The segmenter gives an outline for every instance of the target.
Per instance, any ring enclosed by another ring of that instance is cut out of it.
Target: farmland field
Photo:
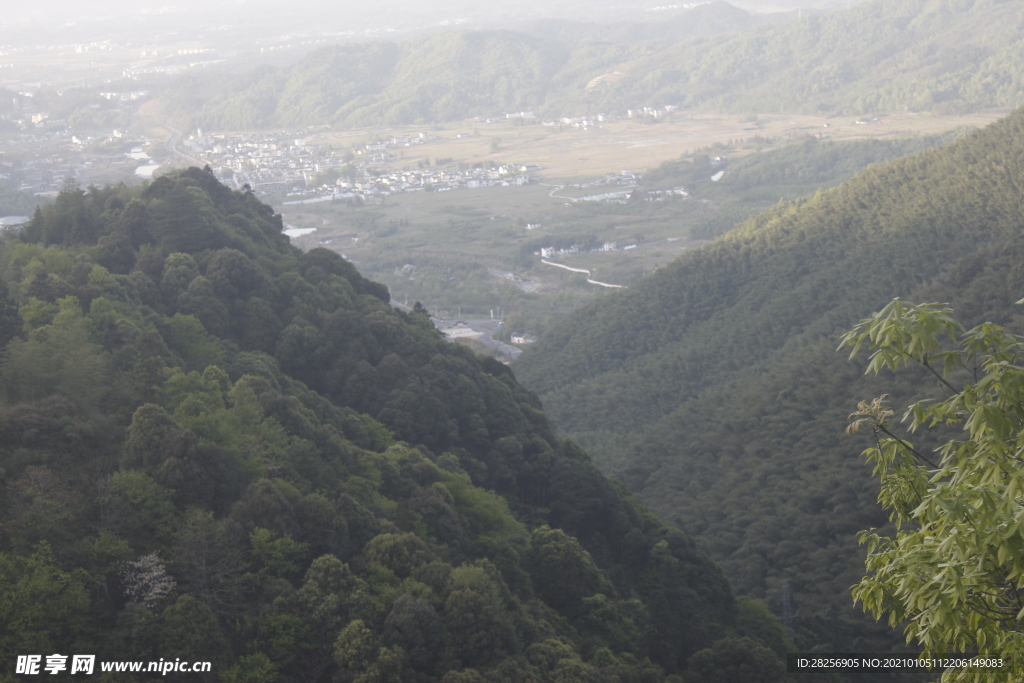
[[[768,139],[777,144],[811,135],[833,140],[897,137],[933,134],[963,126],[980,127],[1007,115],[1008,108],[955,116],[938,116],[927,114],[895,114],[878,116],[876,121],[860,124],[851,116],[830,117],[776,114],[750,116],[674,113],[661,120],[645,118],[608,121],[582,129],[559,123],[548,127],[542,124],[516,125],[508,121],[472,121],[454,125],[434,126],[429,130],[439,139],[408,149],[395,165],[415,163],[419,159],[452,158],[456,161],[537,164],[544,168],[543,176],[551,181],[576,182],[628,168],[638,172],[679,156],[717,143],[753,145],[758,137]],[[324,132],[314,136],[313,141],[328,145],[349,146],[394,135],[423,131],[423,126],[374,130]],[[492,142],[496,137],[498,149],[492,151]],[[468,136],[455,139],[459,133]]]

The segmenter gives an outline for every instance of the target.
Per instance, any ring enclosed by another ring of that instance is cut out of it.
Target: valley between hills
[[[37,28],[0,46],[0,450],[0,683],[16,680],[50,653],[96,652],[99,662],[199,660],[211,671],[169,681],[376,683],[775,683],[933,680],[921,671],[793,673],[792,653],[985,654],[1004,658],[1003,670],[946,670],[943,682],[1010,683],[1024,670],[1021,427],[1024,275],[1024,11],[1004,0],[872,0],[757,14],[719,1],[675,7],[563,2],[493,24],[480,12],[423,5],[390,32],[379,14],[325,9],[315,28],[255,1],[236,17],[171,1],[159,12],[123,13]]]

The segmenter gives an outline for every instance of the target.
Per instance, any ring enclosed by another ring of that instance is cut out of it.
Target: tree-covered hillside
[[[763,596],[778,610],[782,584],[790,584],[798,634],[841,648],[857,619],[847,590],[864,571],[855,532],[887,524],[876,500],[878,487],[858,453],[869,444],[843,434],[846,418],[860,400],[889,391],[897,403],[918,395],[922,376],[864,378],[862,366],[835,352],[841,333],[893,298],[950,302],[965,324],[989,319],[1021,330],[1024,314],[1017,305],[1024,288],[1024,110],[950,145],[872,167],[842,185],[796,202],[783,202],[706,247],[685,256],[631,288],[574,313],[517,361],[516,372],[539,395],[555,426],[591,450],[598,464],[661,514],[693,532],[740,590]]]
[[[685,108],[747,113],[785,111],[818,114],[858,114],[904,111],[948,113],[1019,105],[1024,97],[1022,48],[1024,12],[1017,3],[1000,0],[875,0],[849,8],[778,23],[760,23],[722,2],[696,7],[649,30],[627,24],[605,27],[557,22],[517,31],[447,31],[398,43],[349,44],[316,51],[297,64],[283,68],[264,67],[242,75],[191,75],[157,93],[163,114],[211,129],[245,129],[322,124],[341,126],[418,124],[530,110],[544,116],[620,113],[645,106],[675,105]]]
[[[318,50],[293,66],[282,68],[259,68],[241,76],[189,76],[159,93],[162,112],[211,129],[241,129],[322,124],[340,126],[389,125],[458,120],[470,116],[494,116],[526,109],[551,110],[547,100],[579,97],[591,79],[680,40],[734,31],[759,23],[750,14],[719,0],[682,11],[661,22],[629,22],[605,25],[549,20],[535,22],[518,30],[447,31],[403,41],[349,44]]]
[[[262,68],[240,77],[199,75],[186,78],[159,94],[164,113],[211,129],[247,129],[328,124],[336,126],[393,125],[457,120],[470,116],[492,116],[541,106],[554,89],[584,87],[587,82],[613,65],[643,55],[645,44],[616,46],[609,44],[570,46],[510,31],[447,31],[399,43],[387,42],[349,44],[318,50],[290,68]]]
[[[393,310],[385,287],[366,280],[337,254],[320,248],[301,254],[281,233],[281,218],[249,193],[230,191],[207,170],[192,169],[159,178],[144,188],[66,189],[19,233],[0,242],[0,624],[0,680],[11,682],[16,655],[95,653],[100,660],[212,660],[214,681],[601,681],[716,680],[709,672],[721,657],[778,674],[785,643],[780,625],[759,602],[735,598],[720,570],[682,532],[666,526],[597,472],[579,446],[556,439],[536,399],[519,385],[507,367],[444,341],[425,316]]]
[[[721,146],[702,149],[665,163],[645,174],[642,181],[644,189],[667,189],[676,186],[684,186],[692,198],[704,204],[704,211],[694,210],[692,205],[675,208],[680,224],[686,224],[691,235],[706,238],[718,237],[752,216],[770,208],[781,199],[796,199],[840,184],[871,165],[897,159],[952,141],[970,131],[963,129],[937,135],[906,138],[833,141],[810,137],[773,149],[759,151],[729,159],[730,150]],[[632,205],[619,211],[643,210]]]
[[[988,107],[1016,107],[1024,101],[1022,34],[1024,10],[1018,3],[1001,0],[876,0],[822,15],[808,15],[780,26],[760,27],[739,33],[677,43],[620,68],[622,76],[603,90],[590,92],[589,105],[608,108],[630,101],[739,112],[797,111],[812,114],[857,114],[905,111],[959,112]]]

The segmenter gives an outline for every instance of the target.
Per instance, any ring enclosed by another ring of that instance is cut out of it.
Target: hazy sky
[[[334,15],[367,14],[370,8],[382,15],[412,11],[419,14],[435,13],[439,15],[471,8],[479,10],[497,6],[504,10],[516,7],[533,16],[547,8],[563,15],[566,10],[582,13],[605,10],[642,10],[652,6],[691,3],[696,0],[525,0],[480,2],[476,0],[435,0],[431,2],[408,0],[380,0],[370,3],[360,0],[305,0],[299,4],[273,0],[33,0],[29,2],[5,2],[4,18],[20,20],[29,19],[55,23],[92,18],[146,14],[194,12],[202,14],[229,15],[236,12],[268,14],[300,13],[307,15],[322,13]],[[752,11],[775,11],[800,7],[825,7],[850,5],[852,0],[735,0],[731,3]]]

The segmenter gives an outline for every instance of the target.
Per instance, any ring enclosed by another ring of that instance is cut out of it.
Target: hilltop
[[[668,43],[742,30],[765,23],[782,21],[789,17],[783,13],[755,15],[721,0],[715,0],[673,12],[648,12],[645,21],[594,22],[574,21],[563,19],[548,19],[536,20],[523,25],[514,27],[516,31],[547,40],[568,44],[607,42],[625,44],[649,41]]]
[[[209,660],[215,669],[209,680],[252,681],[345,679],[427,681],[540,680],[658,681],[680,673],[698,681],[722,655],[778,673],[785,641],[778,621],[757,601],[736,597],[721,572],[683,532],[664,524],[597,471],[582,448],[555,437],[535,398],[521,387],[507,367],[443,340],[425,315],[392,309],[386,287],[364,278],[339,255],[321,248],[302,253],[287,242],[279,216],[249,193],[229,190],[207,170],[192,168],[159,178],[145,187],[67,188],[20,232],[0,241],[0,486],[0,655],[13,664],[16,654],[93,652],[103,660]]]

